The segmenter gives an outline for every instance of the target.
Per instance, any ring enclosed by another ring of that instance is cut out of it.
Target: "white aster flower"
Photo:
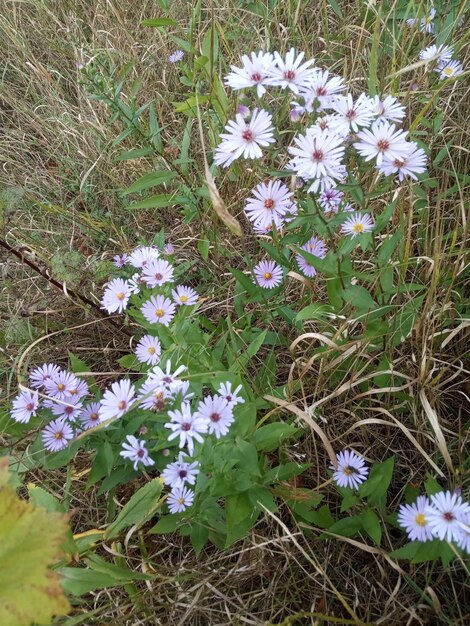
[[[142,277],[140,273],[134,273],[131,278],[127,280],[131,294],[137,294],[140,292],[140,288],[142,284],[146,284]]]
[[[110,281],[106,286],[101,300],[102,308],[106,310],[109,313],[119,312],[120,314],[126,308],[132,292],[128,281],[120,278],[117,278]]]
[[[140,387],[138,399],[142,400],[139,403],[142,408],[158,412],[165,410],[169,402],[173,400],[175,392],[162,384],[157,379],[149,379]]]
[[[194,492],[184,486],[182,487],[177,487],[168,495],[167,499],[167,503],[170,513],[174,513],[172,514],[183,512],[189,507],[193,504],[194,498]]]
[[[470,516],[467,516],[465,522],[460,525],[460,531],[457,536],[456,540],[455,540],[459,548],[470,554]]]
[[[435,61],[434,62],[446,64],[451,61],[454,50],[453,48],[442,44],[438,46],[434,44],[429,46],[422,50],[419,54],[419,60]]]
[[[265,85],[269,84],[268,79],[270,77],[275,64],[272,53],[257,52],[259,53],[252,52],[250,56],[244,55],[241,58],[243,65],[242,69],[231,64],[232,72],[227,75],[224,82],[233,89],[237,90],[252,87],[256,87],[258,98],[262,97],[266,91]]]
[[[272,123],[272,116],[266,111],[262,109],[254,109],[251,120],[246,122],[241,114],[237,114],[235,121],[229,121],[225,128],[228,132],[220,135],[222,141],[215,150],[214,161],[217,165],[221,165],[226,168],[235,160],[240,157],[247,159],[253,159],[262,157],[262,152],[261,147],[266,147],[275,141],[273,134],[274,130]]]
[[[400,182],[407,176],[411,177],[412,179],[417,180],[416,174],[421,174],[426,171],[426,167],[427,157],[425,151],[417,146],[416,142],[408,142],[408,148],[406,154],[399,158],[391,158],[385,157],[382,163],[378,168],[380,172],[387,176],[398,172],[398,177]]]
[[[398,514],[398,522],[401,527],[405,529],[408,534],[409,539],[413,541],[417,540],[423,542],[428,541],[433,539],[433,536],[427,518],[426,520],[425,510],[429,503],[427,496],[419,496],[415,503],[402,505],[400,506]]]
[[[434,33],[434,27],[433,20],[436,14],[436,8],[431,8],[428,15],[420,20],[420,31],[424,33]]]
[[[184,51],[180,50],[175,50],[168,58],[168,62],[173,63],[177,63],[183,59],[184,57]]]
[[[191,463],[184,460],[189,457],[181,450],[176,461],[167,465],[161,475],[165,483],[173,489],[183,487],[187,483],[191,485],[195,484],[197,476],[199,472],[199,462],[195,461]]]
[[[219,388],[217,391],[218,394],[227,401],[228,405],[233,409],[237,404],[243,403],[246,401],[238,394],[242,389],[242,385],[238,385],[232,392],[232,382],[224,382],[226,383],[221,383]]]
[[[207,433],[208,427],[208,423],[206,419],[196,415],[192,416],[190,405],[183,403],[180,410],[171,411],[167,412],[172,422],[167,422],[164,426],[172,431],[168,438],[169,441],[179,437],[179,447],[183,448],[186,444],[191,457],[194,450],[193,438],[200,443],[204,443],[201,434]]]
[[[278,52],[274,52],[276,63],[272,71],[271,77],[269,80],[269,85],[279,86],[283,89],[289,88],[294,93],[298,96],[300,88],[307,87],[313,76],[316,70],[311,67],[314,62],[314,58],[302,63],[306,53],[302,52],[297,55],[294,46],[287,53],[284,60]]]
[[[137,439],[131,435],[127,435],[127,441],[122,444],[123,449],[119,453],[121,457],[130,459],[133,463],[134,470],[138,471],[138,464],[139,462],[146,466],[154,465],[154,460],[150,458],[147,450],[145,447],[146,441]]]
[[[401,105],[397,98],[389,95],[382,99],[377,94],[373,99],[373,103],[372,110],[377,119],[382,120],[386,120],[394,122],[400,122],[406,115],[405,107]]]
[[[167,298],[162,295],[151,296],[150,300],[144,303],[141,308],[142,313],[147,321],[151,323],[159,323],[165,326],[169,326],[169,325],[173,319],[176,312],[176,305]]]
[[[135,349],[136,356],[139,362],[154,365],[158,363],[161,353],[161,345],[158,338],[150,335],[144,335],[139,341]]]
[[[390,123],[386,120],[376,120],[370,129],[364,129],[358,133],[359,142],[354,143],[354,146],[367,162],[375,157],[377,166],[380,166],[384,158],[393,159],[400,159],[408,153],[408,144],[406,140],[407,131],[397,130],[395,125]]]
[[[87,430],[94,427],[100,423],[99,415],[100,403],[98,402],[93,402],[85,406],[80,416],[80,421],[83,427]]]
[[[313,235],[300,249],[321,259],[325,257],[327,253],[327,248],[323,240],[320,239]],[[317,274],[316,268],[306,259],[302,255],[298,254],[296,260],[300,270],[307,276],[311,278]]]
[[[42,432],[42,440],[45,448],[50,451],[53,452],[59,451],[67,447],[68,443],[74,436],[72,427],[66,422],[64,418],[58,418],[47,425]]]
[[[262,183],[258,184],[252,191],[253,197],[247,199],[245,207],[245,212],[248,218],[255,224],[256,228],[265,232],[271,229],[272,222],[283,224],[284,220],[296,214],[297,210],[296,206],[292,201],[293,193],[289,191],[288,187],[278,180],[274,181],[269,181],[268,184]]]
[[[170,371],[172,367],[170,359],[166,364],[166,371],[157,366],[148,372],[148,381],[157,381],[157,384],[162,385],[172,391],[177,391],[181,386],[183,381],[182,381],[177,377],[187,369],[185,365],[180,365],[174,372]]]
[[[89,394],[89,388],[88,383],[84,380],[76,377],[77,384],[70,390],[69,395],[78,398],[82,398]]]
[[[172,290],[172,296],[176,304],[179,305],[191,306],[197,303],[199,296],[195,290],[190,287],[182,285],[178,285],[175,290]]]
[[[345,487],[356,488],[367,479],[369,470],[363,457],[349,450],[345,450],[337,454],[337,468],[331,467],[334,471],[333,474],[333,478],[337,485],[341,487]]]
[[[145,267],[149,262],[153,260],[157,260],[160,256],[159,252],[156,248],[147,246],[138,246],[130,255],[128,259],[128,263],[134,267],[139,268],[139,269]]]
[[[373,108],[374,104],[373,100],[366,94],[362,93],[355,102],[351,94],[344,96],[340,95],[335,97],[330,106],[337,114],[330,117],[330,124],[333,129],[343,136],[347,135],[351,130],[357,132],[360,127],[365,127],[370,126],[374,118]]]
[[[107,389],[104,393],[104,395],[100,402],[99,418],[101,422],[105,421],[112,418],[120,418],[128,411],[135,397],[135,388],[128,379],[122,379],[124,380],[114,382],[111,386],[111,390]]]
[[[431,496],[429,505],[425,509],[425,514],[429,524],[432,534],[441,540],[454,541],[458,541],[461,531],[461,524],[465,523],[470,512],[470,505],[463,501],[460,495],[447,491],[443,491]]]
[[[255,284],[257,284],[261,287],[267,289],[275,288],[281,284],[283,276],[283,269],[272,260],[264,260],[259,263],[253,268],[253,272],[255,279]]]
[[[207,424],[209,434],[214,433],[217,439],[227,434],[231,425],[234,420],[232,408],[224,397],[216,395],[214,397],[210,396],[205,397],[199,404],[194,417],[204,420]]]
[[[336,135],[326,133],[318,135],[315,134],[308,128],[306,134],[297,136],[294,139],[295,146],[289,148],[288,151],[293,157],[287,166],[296,172],[298,176],[305,178],[315,178],[319,179],[327,177],[334,179],[340,179],[341,160],[344,155],[345,149],[342,138]]]
[[[304,100],[303,109],[310,113],[316,110],[320,111],[329,107],[333,97],[346,88],[343,78],[331,74],[327,71],[316,69],[312,75],[308,85],[300,90],[300,95]],[[316,103],[318,101],[318,107]]]
[[[452,78],[459,75],[463,74],[463,68],[460,62],[456,60],[450,62],[447,64],[440,64],[435,71],[439,73],[439,79],[445,79]]]
[[[52,378],[45,380],[45,392],[47,395],[59,400],[63,400],[72,394],[73,391],[77,389],[79,382],[78,378],[73,374],[63,370],[61,370]]]
[[[164,259],[150,260],[144,267],[142,271],[142,277],[148,287],[153,288],[157,286],[160,286],[169,282],[174,282],[173,274],[174,270],[173,266]]]
[[[341,227],[341,233],[348,235],[351,235],[353,239],[360,234],[367,233],[372,231],[374,227],[374,222],[371,217],[367,213],[365,214],[355,213],[344,222]]]
[[[11,416],[17,423],[28,423],[31,417],[36,415],[36,412],[39,407],[39,402],[38,391],[24,390],[19,393],[14,399],[12,405]]]
[[[31,387],[35,388],[39,388],[45,385],[46,381],[51,379],[55,377],[61,370],[58,365],[49,363],[44,363],[43,365],[37,368],[33,369],[30,373],[30,383]]]

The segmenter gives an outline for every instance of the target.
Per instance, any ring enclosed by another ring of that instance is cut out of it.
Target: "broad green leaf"
[[[163,515],[159,520],[148,532],[151,534],[165,534],[174,532],[177,529],[180,522],[180,515],[176,514]]]
[[[296,321],[313,320],[320,320],[329,316],[327,315],[332,312],[332,308],[329,305],[317,303],[313,303],[305,307],[298,312],[296,316]]]
[[[430,496],[434,495],[442,491],[442,488],[438,481],[430,475],[428,475],[424,484],[425,490],[427,495]]]
[[[240,355],[238,361],[242,366],[246,366],[250,359],[255,356],[263,344],[267,334],[267,330],[263,330],[265,331],[260,332],[256,337],[249,345]]]
[[[169,26],[177,26],[178,24],[175,19],[167,18],[149,18],[151,19],[146,19],[142,21],[142,25],[148,27],[153,27],[157,28]]]
[[[282,440],[294,435],[300,431],[296,427],[286,423],[272,423],[258,428],[253,435],[253,440],[258,450],[271,451],[279,447]]]
[[[227,531],[226,548],[236,541],[245,536],[248,531],[252,528],[259,514],[259,510],[254,512],[253,505],[248,493],[244,493],[234,494],[227,497],[225,502]]]
[[[50,624],[54,615],[65,615],[70,608],[59,583],[59,575],[48,567],[61,558],[61,545],[65,540],[68,527],[66,516],[60,513],[51,513],[41,507],[36,508],[32,503],[20,500],[13,489],[8,484],[8,459],[4,456],[0,461],[0,619],[1,626],[28,626],[32,623],[44,625]]]
[[[193,524],[191,527],[190,537],[192,545],[196,554],[199,555],[208,540],[209,534],[209,528],[201,524]]]
[[[360,516],[362,521],[362,525],[364,530],[371,538],[376,544],[380,546],[382,534],[382,529],[379,518],[373,510],[368,508],[362,511]]]
[[[371,469],[368,479],[360,486],[359,490],[361,497],[367,497],[369,504],[376,504],[380,502],[382,498],[386,493],[392,478],[394,466],[395,457],[393,456],[383,462],[374,464]]]
[[[127,206],[126,209],[131,210],[159,208],[164,208],[180,204],[183,205],[190,203],[190,199],[186,196],[179,195],[174,193],[172,194],[159,194],[150,196],[140,201],[135,202]]]
[[[329,531],[336,534],[347,537],[352,537],[361,531],[363,527],[362,520],[360,516],[350,516],[337,521],[328,528]]]
[[[115,521],[108,526],[105,533],[105,539],[116,537],[125,528],[134,525],[140,526],[149,520],[161,506],[162,502],[159,498],[163,487],[163,482],[157,478],[150,481],[136,492],[122,509]]]
[[[136,149],[133,149],[122,153],[115,158],[116,161],[132,160],[144,157],[149,155],[154,152],[153,148],[140,148]]]
[[[412,560],[415,556],[418,550],[423,543],[418,541],[413,541],[391,552],[389,555],[391,558]]]
[[[137,193],[172,180],[178,173],[168,170],[164,170],[162,171],[150,172],[140,178],[122,192],[125,194]]]

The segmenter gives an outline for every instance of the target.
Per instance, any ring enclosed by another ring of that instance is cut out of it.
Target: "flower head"
[[[262,97],[266,91],[266,86],[271,75],[275,64],[272,53],[257,52],[259,53],[252,52],[250,56],[244,55],[241,57],[243,65],[241,69],[231,64],[232,71],[225,77],[225,83],[233,89],[237,90],[252,87],[256,87],[258,97]]]
[[[216,395],[205,397],[199,404],[196,412],[195,417],[206,421],[209,433],[214,433],[217,439],[227,434],[231,425],[234,420],[232,408],[225,398]]]
[[[366,214],[355,213],[344,222],[341,227],[341,233],[352,236],[353,238],[360,234],[367,233],[372,231],[374,227],[374,223],[370,215]]]
[[[262,154],[261,147],[266,147],[275,141],[273,134],[274,128],[272,124],[272,116],[266,111],[262,109],[254,109],[252,116],[250,121],[245,121],[242,115],[237,114],[235,121],[229,121],[225,128],[229,132],[220,134],[222,141],[215,151],[214,160],[217,165],[228,167],[232,162],[240,157],[247,159],[261,158]]]
[[[453,60],[446,64],[441,64],[437,67],[435,71],[439,73],[439,78],[442,79],[452,78],[459,75],[463,74],[463,68],[460,62]]]
[[[399,509],[398,520],[399,525],[407,531],[410,541],[415,541],[415,540],[423,542],[434,539],[430,529],[428,521],[425,514],[425,510],[429,503],[427,496],[419,496],[414,504],[408,505],[410,504],[401,505]]]
[[[453,47],[450,47],[442,44],[438,46],[433,44],[434,45],[429,46],[422,50],[419,54],[419,59],[429,61],[446,64],[450,62],[454,51]]]
[[[239,395],[238,395],[242,388],[242,385],[238,385],[232,392],[232,382],[227,382],[225,383],[221,383],[219,388],[217,392],[223,398],[227,401],[228,405],[232,408],[240,403],[244,403],[246,401]]]
[[[136,356],[139,362],[152,365],[156,365],[159,361],[161,353],[161,345],[158,338],[150,335],[144,335],[137,344],[135,351]]]
[[[175,487],[167,497],[167,503],[170,513],[178,513],[183,512],[189,507],[193,504],[194,498],[194,492],[184,486],[182,487]]]
[[[317,70],[311,67],[314,62],[314,58],[302,63],[305,53],[301,51],[297,56],[294,46],[286,53],[284,60],[277,51],[274,55],[276,63],[272,70],[269,85],[279,86],[283,89],[289,88],[294,93],[298,96],[300,88],[307,87]]]
[[[80,415],[80,421],[84,429],[89,429],[94,427],[100,423],[99,414],[100,406],[100,402],[93,402],[84,406],[81,414]]]
[[[160,256],[159,252],[156,248],[147,246],[138,246],[130,255],[128,261],[129,264],[139,269],[145,267],[149,262],[153,260],[157,260]]]
[[[159,259],[149,261],[144,267],[142,273],[142,277],[148,287],[152,288],[163,285],[163,284],[174,281],[173,276],[174,268],[168,261],[159,258]]]
[[[398,159],[406,155],[408,151],[408,144],[406,140],[407,131],[397,130],[395,125],[390,123],[386,120],[378,120],[372,124],[371,130],[367,129],[363,130],[358,133],[359,142],[354,143],[354,146],[367,162],[375,157],[377,166],[380,166],[384,158],[393,159]]]
[[[310,113],[316,109],[319,111],[328,108],[334,97],[346,88],[343,78],[332,75],[327,71],[315,69],[306,87],[300,90],[300,95],[304,100],[304,110]]]
[[[349,450],[345,450],[337,454],[337,468],[331,467],[334,471],[333,478],[337,485],[341,487],[345,487],[356,488],[367,479],[367,477],[369,470],[363,457]]]
[[[52,379],[59,374],[60,370],[61,371],[58,365],[49,363],[47,365],[46,363],[41,366],[32,370],[29,377],[31,387],[35,388],[39,388],[45,385],[46,381]]]
[[[59,451],[67,447],[68,443],[74,436],[72,427],[68,424],[64,418],[58,418],[47,425],[42,432],[42,440],[46,449],[52,452]]]
[[[13,401],[12,405],[11,416],[16,422],[23,423],[28,423],[31,417],[36,415],[36,412],[39,407],[39,402],[38,391],[24,390],[17,395]]]
[[[181,451],[176,461],[167,465],[161,475],[165,483],[173,489],[178,487],[181,488],[187,483],[191,485],[195,484],[197,476],[199,472],[199,462],[195,461],[191,463],[186,461],[187,455]]]
[[[430,502],[425,509],[425,514],[431,531],[434,536],[442,540],[453,541],[458,540],[461,532],[461,524],[466,522],[467,518],[470,513],[470,505],[463,501],[461,496],[449,491],[442,491],[430,497]]]
[[[259,262],[253,269],[253,273],[255,278],[255,284],[258,284],[261,288],[270,289],[277,287],[281,283],[283,276],[283,271],[281,267],[271,260]]]
[[[248,218],[254,223],[256,227],[265,231],[271,228],[273,221],[282,225],[285,219],[288,219],[297,212],[297,207],[292,201],[293,194],[284,184],[279,181],[269,181],[269,183],[259,183],[252,191],[253,196],[248,199],[245,206],[245,212]]]
[[[126,308],[131,294],[131,289],[128,281],[120,278],[117,278],[112,280],[106,285],[101,302],[103,308],[109,313],[119,312],[120,313]]]
[[[417,180],[416,174],[420,174],[426,171],[427,156],[423,149],[419,148],[415,142],[408,142],[407,147],[407,153],[399,158],[393,158],[385,157],[378,170],[387,176],[398,172],[398,177],[400,182],[407,176],[411,177],[412,179]]]
[[[179,437],[179,447],[182,448],[186,445],[191,456],[194,450],[194,445],[193,438],[201,444],[203,441],[202,433],[206,433],[208,429],[208,424],[207,419],[196,415],[192,416],[190,405],[183,403],[181,406],[181,410],[169,411],[168,414],[172,422],[166,422],[165,427],[173,431],[168,438],[169,441]]]
[[[151,323],[159,323],[168,327],[176,312],[176,305],[167,298],[162,295],[155,296],[151,296],[150,300],[144,303],[141,308],[142,313],[147,321]]]
[[[182,285],[178,285],[175,290],[172,290],[172,296],[176,304],[179,305],[191,306],[197,303],[199,296],[195,290],[190,287]]]
[[[396,97],[389,95],[382,99],[377,94],[373,99],[372,111],[377,117],[377,119],[399,122],[404,118],[406,114],[405,107],[399,103]]]
[[[128,256],[126,252],[121,254],[115,255],[113,258],[113,262],[115,266],[116,267],[120,269],[121,268],[126,264],[128,260]]]
[[[119,453],[121,457],[130,459],[133,462],[134,470],[138,470],[138,463],[142,463],[144,467],[154,465],[155,462],[150,458],[147,450],[145,447],[146,442],[143,440],[139,440],[129,434],[126,438],[128,443],[124,442],[122,445],[123,451],[122,449]]]
[[[363,93],[354,101],[352,95],[349,93],[345,96],[340,95],[335,97],[329,106],[337,113],[330,117],[330,124],[335,131],[344,136],[351,131],[357,132],[360,127],[366,127],[370,125],[374,118],[374,113],[373,109],[374,103],[368,95]]]
[[[114,382],[111,386],[111,389],[106,390],[100,404],[99,417],[101,422],[105,421],[112,418],[120,418],[128,411],[135,397],[135,388],[128,379],[122,379],[124,380]]]
[[[83,410],[83,405],[80,398],[77,396],[69,396],[64,400],[58,401],[52,405],[51,410],[54,415],[65,418],[65,419],[72,420],[78,417],[82,414]]]
[[[175,392],[162,384],[156,379],[148,379],[140,388],[138,397],[140,401],[140,406],[145,409],[152,410],[158,412],[164,411],[166,408],[168,403],[173,400]]]
[[[344,193],[334,187],[328,187],[321,192],[318,199],[318,202],[325,212],[326,213],[332,212],[336,213],[340,204],[344,197]]]
[[[78,388],[79,380],[73,373],[62,370],[51,378],[45,381],[45,391],[47,395],[59,400],[63,400],[72,395],[72,392]]]
[[[341,163],[345,150],[342,138],[335,134],[317,134],[311,129],[307,129],[306,135],[299,135],[294,138],[294,142],[296,145],[288,149],[289,153],[294,156],[289,163],[289,168],[294,170],[298,176],[308,179],[329,177],[333,179],[340,179],[342,175]]]
[[[326,244],[320,239],[313,235],[300,249],[310,254],[322,259],[326,256],[327,250]],[[308,277],[314,277],[317,273],[317,271],[313,265],[299,253],[296,257],[297,263],[301,271]]]
[[[171,63],[176,63],[180,61],[184,58],[184,52],[181,50],[176,50],[168,57],[168,61]]]

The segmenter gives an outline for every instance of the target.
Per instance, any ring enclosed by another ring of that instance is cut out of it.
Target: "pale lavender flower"
[[[419,496],[415,503],[402,505],[400,506],[398,514],[398,522],[401,527],[405,529],[408,534],[409,539],[413,541],[417,540],[423,542],[434,539],[426,517],[425,510],[429,503],[427,496]]]
[[[329,107],[333,99],[340,92],[347,88],[343,78],[335,76],[326,71],[316,69],[306,87],[300,90],[300,95],[304,100],[304,107],[307,112],[312,113],[315,109],[319,111]]]
[[[215,150],[214,161],[217,165],[221,165],[226,168],[234,161],[240,157],[247,159],[262,158],[262,152],[261,147],[266,147],[275,141],[273,134],[274,130],[272,123],[272,117],[267,111],[263,110],[254,109],[250,122],[245,121],[241,115],[237,113],[235,121],[231,120],[224,128],[229,132],[220,134],[222,141]]]
[[[14,398],[12,405],[11,416],[17,423],[28,423],[31,417],[36,415],[36,412],[39,407],[39,402],[38,391],[23,390]]]
[[[191,306],[197,303],[199,296],[195,290],[190,287],[182,285],[178,285],[175,290],[172,290],[172,296],[176,304],[180,305]]]
[[[225,84],[236,90],[253,87],[256,87],[258,97],[262,97],[266,91],[266,86],[271,75],[275,65],[272,53],[265,53],[261,51],[257,53],[251,52],[251,58],[246,55],[241,56],[243,66],[239,68],[233,65],[230,66],[232,71],[225,77]]]
[[[70,396],[65,399],[61,401],[58,401],[52,405],[51,410],[54,415],[59,417],[63,417],[64,419],[73,420],[81,416],[83,409],[83,405],[80,398],[77,396]]]
[[[174,270],[173,266],[164,259],[156,259],[148,262],[143,269],[142,276],[148,287],[153,288],[157,286],[160,286],[169,282],[174,282],[173,274]]]
[[[238,385],[232,392],[232,382],[226,382],[221,384],[218,390],[218,394],[227,401],[228,405],[233,409],[237,404],[243,403],[246,401],[238,394],[242,389],[242,385]]]
[[[145,267],[147,263],[153,260],[157,260],[160,256],[159,252],[156,248],[147,246],[138,246],[130,255],[128,261],[129,264],[139,269]]]
[[[239,104],[237,107],[237,113],[239,113],[245,119],[249,118],[251,114],[250,108],[243,104]]]
[[[302,110],[301,108],[297,106],[293,106],[289,112],[289,117],[292,122],[298,122],[301,118],[302,114]],[[295,105],[295,103],[292,104]]]
[[[46,395],[53,397],[54,399],[63,400],[72,394],[72,391],[76,390],[79,384],[78,378],[72,373],[62,370],[52,378],[46,380],[45,385],[45,389]]]
[[[42,430],[42,440],[45,448],[52,452],[57,452],[67,447],[68,443],[74,436],[72,427],[66,422],[64,418],[59,418],[51,422]]]
[[[470,513],[470,505],[462,500],[461,496],[449,491],[442,491],[430,497],[430,502],[425,509],[425,514],[433,536],[441,540],[454,541],[458,541],[461,531],[461,524],[465,524]]]
[[[35,388],[39,388],[45,385],[46,381],[51,379],[55,377],[61,371],[58,365],[49,363],[47,365],[46,363],[41,366],[32,370],[29,377],[31,387]]]
[[[412,179],[417,180],[416,174],[421,174],[426,171],[426,167],[427,157],[425,151],[417,146],[416,142],[409,142],[408,147],[407,154],[399,158],[392,159],[390,158],[385,158],[378,170],[387,176],[398,172],[398,177],[400,182],[407,176],[411,177]]]
[[[428,15],[420,20],[420,31],[424,33],[434,33],[434,28],[433,20],[436,14],[436,8],[431,8]]]
[[[466,516],[465,522],[460,524],[460,532],[455,540],[459,548],[470,554],[470,516]]]
[[[326,213],[331,212],[337,212],[340,204],[344,197],[344,193],[337,189],[333,187],[329,187],[320,193],[318,200],[318,202],[323,209]]]
[[[378,120],[372,124],[371,129],[364,129],[358,133],[359,142],[354,143],[354,146],[367,162],[375,157],[377,166],[380,166],[384,158],[391,159],[400,159],[408,153],[408,144],[406,140],[407,131],[400,130],[396,130],[396,126],[385,120]]]
[[[344,136],[351,131],[357,132],[360,127],[369,126],[374,119],[373,102],[367,94],[362,93],[355,102],[351,94],[344,96],[336,96],[330,104],[330,108],[336,112],[336,115],[330,117],[330,124],[335,131]]]
[[[333,479],[338,486],[345,488],[356,488],[367,479],[369,470],[363,457],[349,450],[345,450],[337,454],[337,469],[332,464],[330,469],[333,469]]]
[[[207,423],[209,435],[214,433],[217,439],[227,434],[234,419],[232,408],[225,398],[216,395],[205,397],[199,404],[195,414],[195,418],[203,420]]]
[[[460,62],[454,60],[445,65],[441,64],[437,67],[435,71],[439,73],[439,79],[446,79],[461,75],[463,72],[463,68]]]
[[[150,300],[144,303],[141,308],[142,313],[147,321],[151,323],[159,323],[165,326],[168,326],[174,317],[176,310],[176,305],[167,298],[162,295],[151,296]]]
[[[144,335],[137,344],[135,351],[136,356],[139,362],[154,365],[158,363],[161,353],[161,345],[158,338],[150,335]]]
[[[257,284],[261,287],[267,289],[271,289],[276,287],[281,284],[283,276],[283,269],[272,260],[264,260],[259,263],[253,268],[253,272],[255,279],[255,284]]]
[[[140,291],[141,284],[142,285],[146,283],[139,272],[133,274],[131,278],[128,279],[128,283],[131,294],[138,294]]]
[[[197,476],[199,472],[199,462],[195,461],[191,463],[184,460],[189,457],[181,450],[176,461],[167,465],[161,475],[161,477],[167,485],[168,485],[173,489],[178,487],[182,487],[187,483],[191,485],[195,484]]]
[[[284,60],[278,52],[274,52],[276,64],[271,71],[271,76],[269,79],[269,85],[279,86],[283,89],[288,88],[297,95],[299,94],[299,89],[307,87],[317,70],[311,67],[314,62],[314,58],[302,63],[305,53],[301,51],[297,56],[294,46],[286,53]]]
[[[172,431],[168,438],[169,441],[179,437],[179,447],[182,448],[187,445],[189,453],[192,456],[194,449],[193,439],[203,444],[203,438],[201,434],[207,433],[208,427],[207,419],[196,415],[192,416],[190,405],[183,403],[180,410],[168,411],[168,415],[172,421],[165,423],[164,426]]]
[[[173,372],[171,372],[172,366],[170,360],[166,362],[166,370],[161,369],[158,365],[148,372],[148,380],[156,381],[160,384],[173,391],[177,391],[181,386],[183,381],[182,381],[177,377],[187,369],[185,365],[181,365]]]
[[[341,227],[341,234],[351,235],[354,239],[359,234],[367,233],[372,231],[374,227],[374,222],[369,214],[365,214],[355,213],[344,222]]]
[[[396,122],[401,122],[406,114],[405,107],[401,105],[396,97],[389,95],[382,99],[377,94],[373,99],[373,103],[372,110],[378,119],[386,120]]]
[[[169,242],[170,243],[165,244],[163,251],[165,255],[173,255],[175,251],[173,244]]]
[[[114,382],[111,386],[111,389],[107,389],[104,393],[104,395],[100,402],[99,418],[101,422],[114,418],[120,418],[128,411],[135,397],[135,388],[128,379],[122,379],[124,380]]]
[[[140,406],[145,409],[160,412],[166,409],[169,402],[173,400],[174,396],[173,390],[165,386],[156,379],[149,379],[140,387],[138,399],[140,400]]]
[[[434,44],[429,46],[422,50],[419,54],[419,60],[433,61],[437,63],[441,63],[445,65],[451,61],[454,50],[454,48],[442,44],[438,46]]]
[[[320,239],[313,235],[300,249],[321,259],[325,257],[327,252],[327,248],[323,240]],[[309,261],[299,254],[296,257],[297,263],[301,271],[308,277],[312,278],[317,274],[317,270],[315,268]]]
[[[184,58],[184,51],[180,50],[177,50],[171,54],[168,58],[169,63],[176,63],[180,61]]]
[[[289,168],[294,170],[298,176],[309,179],[329,177],[333,179],[338,179],[341,177],[340,172],[341,160],[344,155],[345,149],[342,138],[337,135],[331,135],[326,133],[318,135],[313,133],[311,129],[307,129],[306,135],[299,135],[294,138],[295,146],[289,147],[288,151],[293,157],[289,163]]]
[[[286,185],[277,180],[275,181],[269,181],[268,184],[262,183],[258,184],[252,191],[253,197],[247,199],[245,207],[245,212],[248,218],[253,222],[256,227],[264,232],[270,230],[273,220],[277,227],[278,223],[282,225],[285,219],[297,213],[297,206],[292,202],[293,193],[289,191]]]
[[[128,254],[126,253],[121,253],[123,254],[118,254],[113,257],[113,261],[114,265],[118,268],[121,268],[127,263],[128,259]]]
[[[85,406],[80,416],[80,421],[85,429],[89,429],[94,427],[100,423],[99,414],[100,406],[100,402],[93,402]]]
[[[80,398],[80,399],[84,397],[89,394],[89,388],[88,383],[84,380],[76,377],[76,385],[70,389],[69,395],[73,397]]]
[[[177,487],[168,495],[167,499],[167,503],[170,513],[179,513],[183,512],[193,504],[194,498],[194,492],[189,489],[185,487]]]
[[[112,280],[106,285],[101,302],[103,308],[109,313],[119,312],[120,314],[126,308],[131,294],[130,284],[125,279],[117,278]]]
[[[138,471],[138,463],[142,463],[144,467],[154,465],[154,460],[149,457],[149,454],[145,446],[146,442],[145,440],[139,440],[128,434],[126,438],[128,443],[124,442],[122,445],[123,450],[119,452],[120,456],[133,461],[134,470]]]

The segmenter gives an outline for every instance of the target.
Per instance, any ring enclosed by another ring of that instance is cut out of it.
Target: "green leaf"
[[[246,350],[242,352],[239,356],[238,361],[243,367],[247,365],[250,359],[255,356],[263,344],[266,337],[268,331],[264,330],[258,334],[254,340],[250,343]]]
[[[274,423],[263,426],[257,429],[253,435],[253,441],[258,450],[271,451],[279,447],[281,441],[298,433],[300,431],[296,427],[286,423],[282,423]]]
[[[254,524],[259,514],[259,510],[254,512],[252,502],[248,493],[246,492],[227,496],[225,505],[226,513],[227,536],[226,543],[226,548],[236,541],[244,537]]]
[[[118,359],[118,363],[123,367],[127,369],[131,369],[134,370],[139,367],[140,364],[135,354],[128,354]]]
[[[154,152],[153,148],[140,148],[136,149],[133,149],[122,153],[114,159],[117,161],[131,160],[141,158],[149,155]]]
[[[340,6],[336,0],[328,0],[328,3],[334,12],[338,17],[343,18],[342,10],[341,10]]]
[[[134,525],[140,526],[149,520],[161,506],[162,502],[159,498],[163,487],[163,482],[157,478],[150,481],[136,492],[122,509],[115,521],[108,526],[105,533],[105,539],[116,537],[125,528]]]
[[[236,443],[236,453],[238,465],[253,476],[259,477],[260,475],[258,453],[256,447],[252,444],[242,439],[237,438]]]
[[[360,516],[350,516],[337,521],[328,528],[329,531],[336,534],[347,537],[352,537],[359,533],[363,527],[362,520]]]
[[[378,517],[374,511],[367,507],[364,511],[362,511],[360,516],[362,523],[363,528],[365,532],[369,535],[376,545],[380,546],[382,534],[382,529],[380,521]]]
[[[141,22],[142,25],[148,27],[153,27],[157,28],[169,26],[177,26],[178,24],[175,19],[167,18],[149,18],[151,19],[146,19]]]
[[[191,202],[187,196],[178,195],[173,193],[174,194],[163,194],[153,195],[140,201],[130,204],[125,209],[132,210],[158,208],[164,208],[180,204],[185,205]]]
[[[0,558],[1,562],[0,575],[0,625],[5,626],[28,626],[32,623],[44,625],[49,625],[54,615],[65,615],[70,608],[60,585],[58,573],[48,568],[62,556],[60,546],[65,540],[68,527],[66,516],[60,513],[51,513],[42,507],[36,508],[32,503],[20,500],[13,489],[8,484],[8,458],[3,456],[0,460]]]
[[[376,504],[380,502],[382,498],[386,493],[392,478],[394,466],[395,457],[393,456],[381,463],[377,463],[372,466],[369,477],[359,488],[360,495],[363,497],[367,497],[369,504]]]
[[[177,175],[177,173],[169,170],[150,172],[140,178],[122,192],[125,194],[137,193],[155,186],[162,184],[171,180]]]
[[[309,463],[299,464],[295,462],[288,462],[288,463],[279,465],[271,469],[264,474],[263,481],[267,484],[278,483],[289,479],[302,473],[312,465]]]
[[[151,534],[165,534],[174,532],[177,529],[180,522],[180,516],[177,514],[170,514],[161,517],[157,523],[148,531]]]
[[[423,543],[418,541],[413,541],[400,548],[393,551],[388,555],[392,558],[412,560],[415,556],[418,550]]]
[[[329,316],[327,315],[332,312],[332,307],[328,305],[318,303],[314,303],[305,307],[298,312],[296,316],[296,321],[313,320],[320,320]]]
[[[435,478],[430,475],[428,475],[424,484],[425,490],[427,495],[430,496],[434,495],[442,491],[442,487],[441,486]]]
[[[190,537],[192,545],[196,554],[199,555],[208,540],[209,534],[209,528],[201,524],[194,524],[191,528]]]

